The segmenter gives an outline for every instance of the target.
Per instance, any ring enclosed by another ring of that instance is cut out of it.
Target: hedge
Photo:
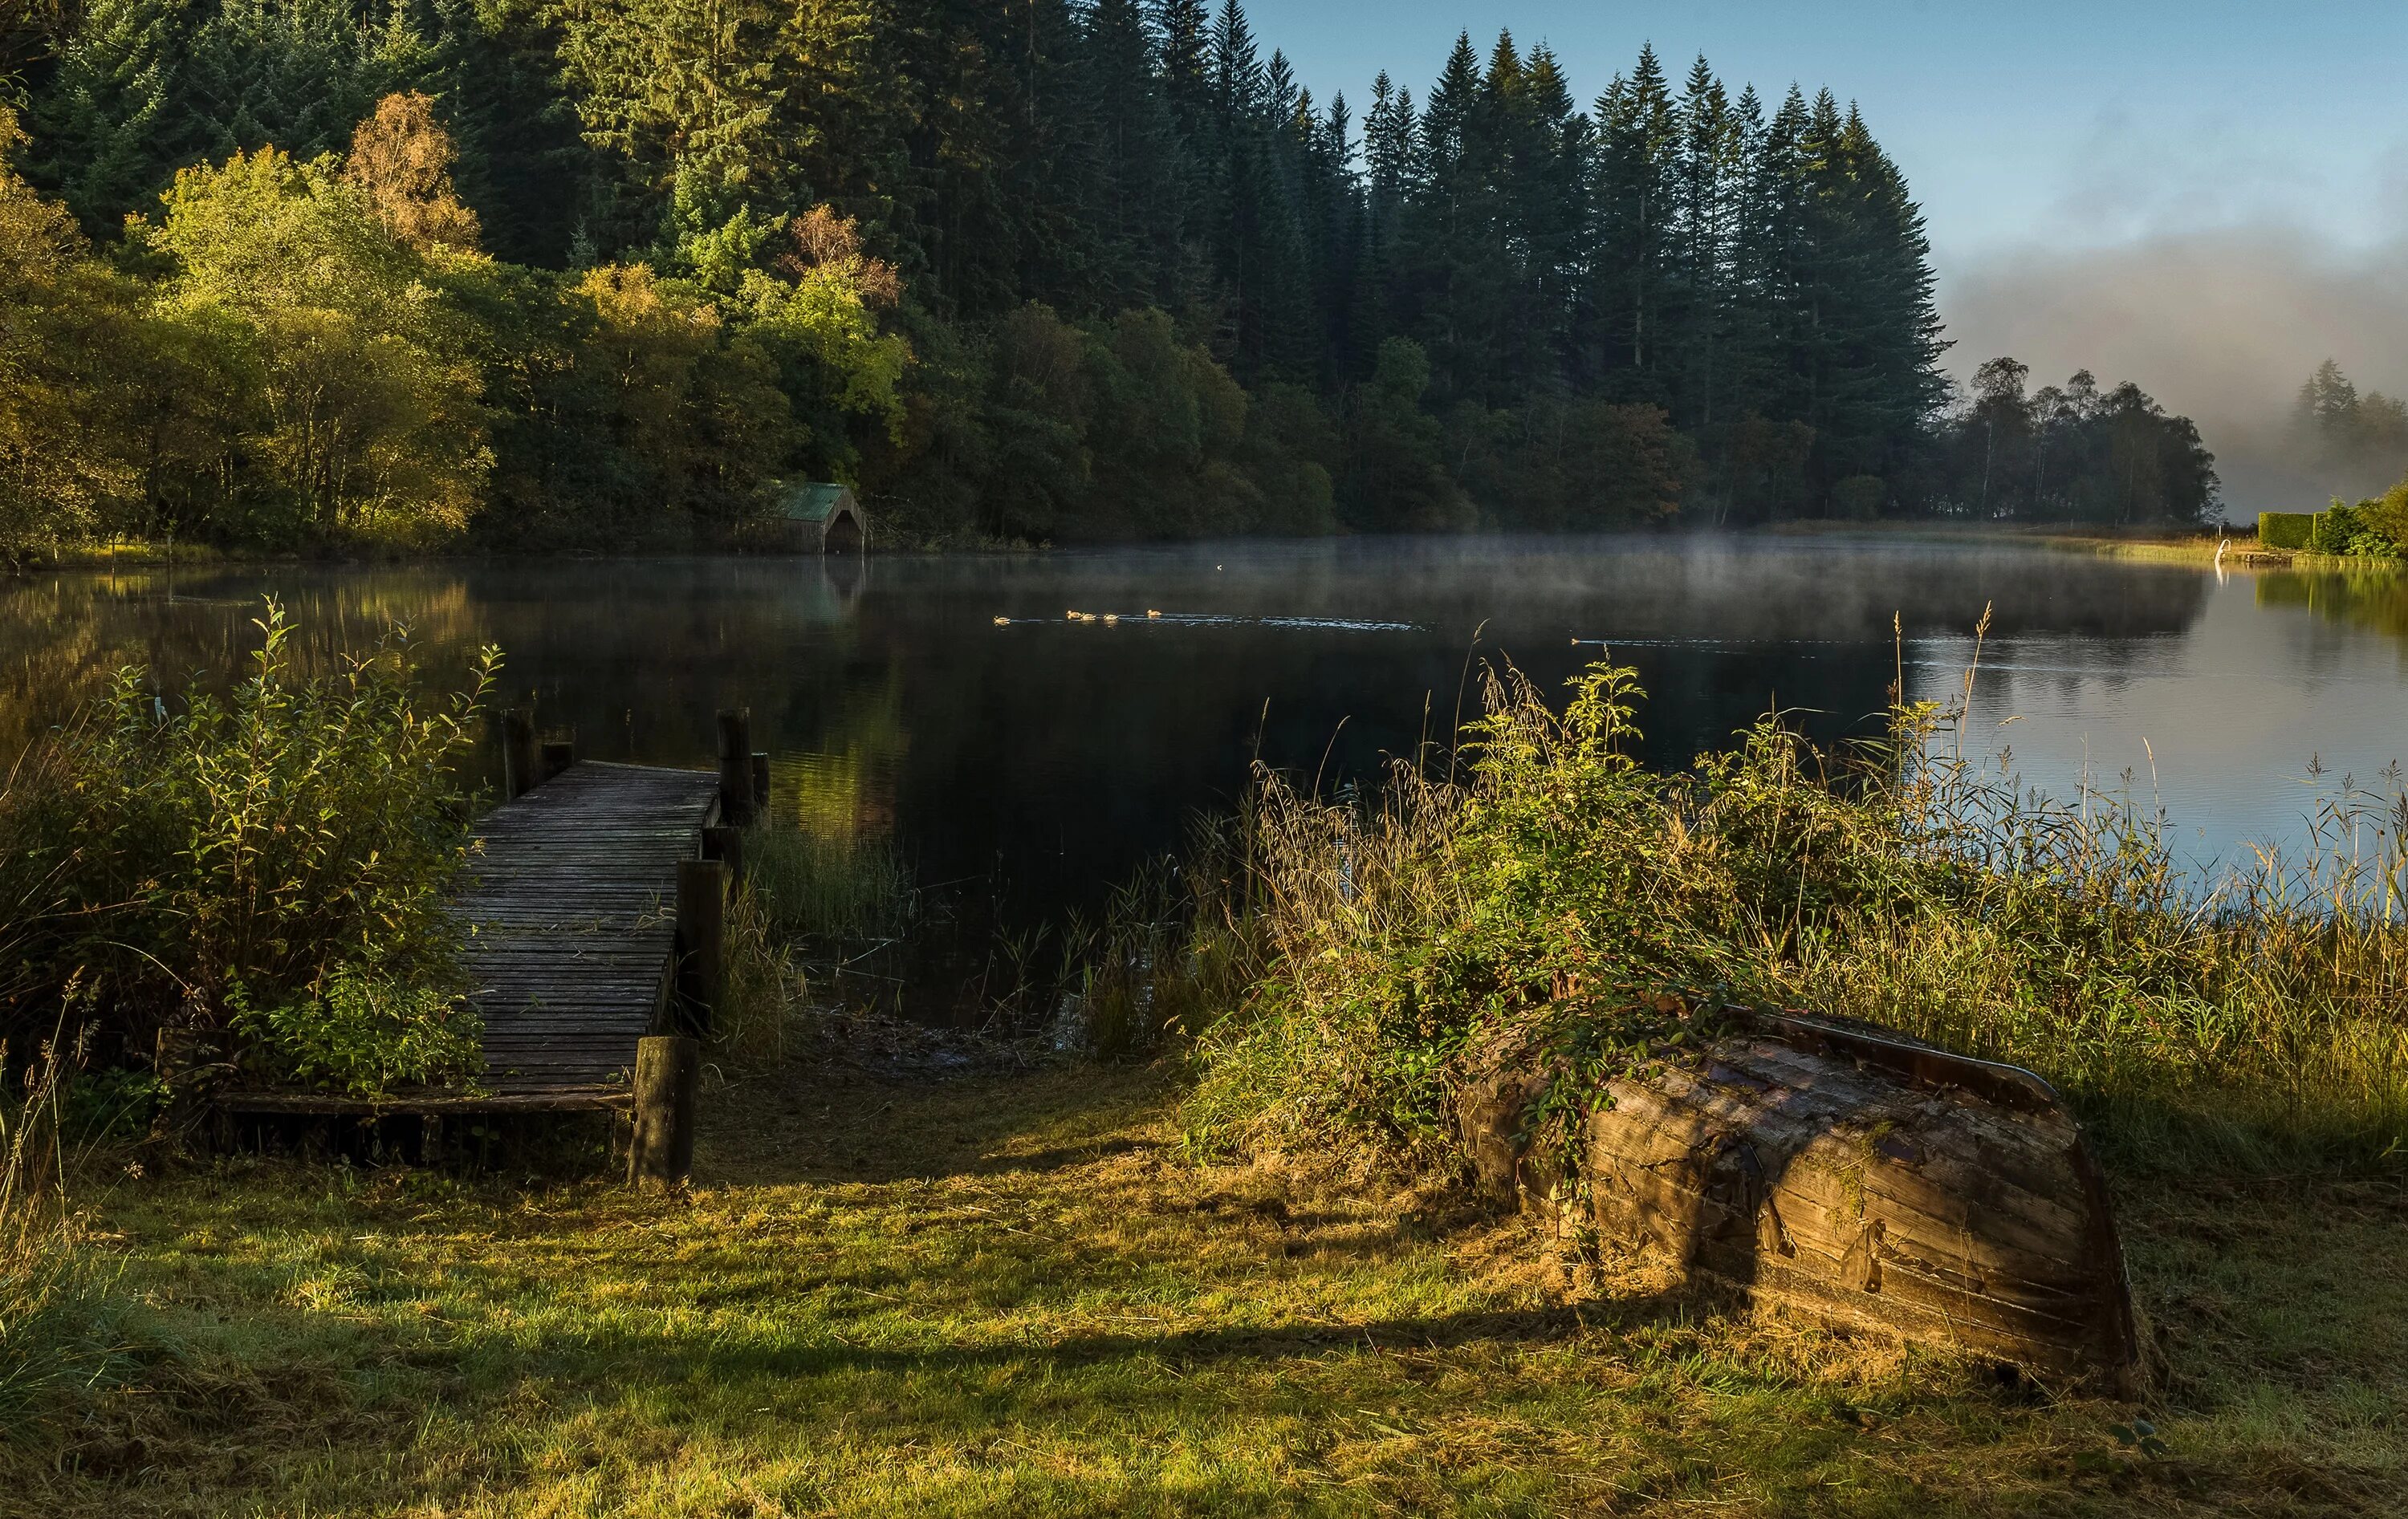
[[[2259,514],[2258,535],[2260,545],[2267,548],[2304,551],[2309,548],[2314,536],[2318,514],[2309,513],[2267,511]]]

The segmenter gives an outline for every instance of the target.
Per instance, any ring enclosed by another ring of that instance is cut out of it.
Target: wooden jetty
[[[684,1117],[663,1127],[660,1153],[690,1152],[695,1053],[690,1034],[705,1033],[717,989],[722,911],[740,849],[740,832],[766,789],[767,756],[750,751],[749,714],[720,714],[720,766],[714,772],[577,761],[568,744],[538,744],[533,724],[522,712],[504,716],[509,798],[481,819],[451,910],[465,928],[467,995],[480,1015],[486,1068],[476,1089],[400,1092],[371,1101],[316,1092],[224,1092],[216,1101],[221,1113],[254,1116],[420,1116],[433,1137],[444,1114],[635,1111],[637,1170],[645,1176],[647,1083]]]
[[[468,929],[465,959],[469,993],[484,1022],[485,1086],[496,1095],[551,1095],[563,1106],[603,1090],[624,1099],[638,1040],[664,1030],[674,977],[680,861],[699,860],[705,832],[721,814],[720,778],[710,773],[587,762],[495,809],[484,822],[454,910]]]

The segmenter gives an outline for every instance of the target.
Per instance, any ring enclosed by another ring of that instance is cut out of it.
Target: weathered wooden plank
[[[489,1084],[498,1087],[620,1078],[634,1065],[637,1042],[653,1030],[674,951],[677,861],[698,855],[702,829],[717,821],[720,779],[713,774],[580,763],[486,817],[454,911],[471,929],[463,965],[484,1024]]]

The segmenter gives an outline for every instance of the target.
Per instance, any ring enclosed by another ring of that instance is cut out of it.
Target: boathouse
[[[796,552],[825,553],[859,553],[866,551],[868,532],[867,518],[852,488],[833,482],[801,482],[789,488],[781,503],[787,548]]]

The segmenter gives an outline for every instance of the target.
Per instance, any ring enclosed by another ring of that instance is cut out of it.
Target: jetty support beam
[[[635,1111],[629,1183],[644,1191],[666,1191],[686,1182],[692,1170],[700,1058],[699,1041],[681,1036],[649,1037],[638,1042],[634,1080]]]

